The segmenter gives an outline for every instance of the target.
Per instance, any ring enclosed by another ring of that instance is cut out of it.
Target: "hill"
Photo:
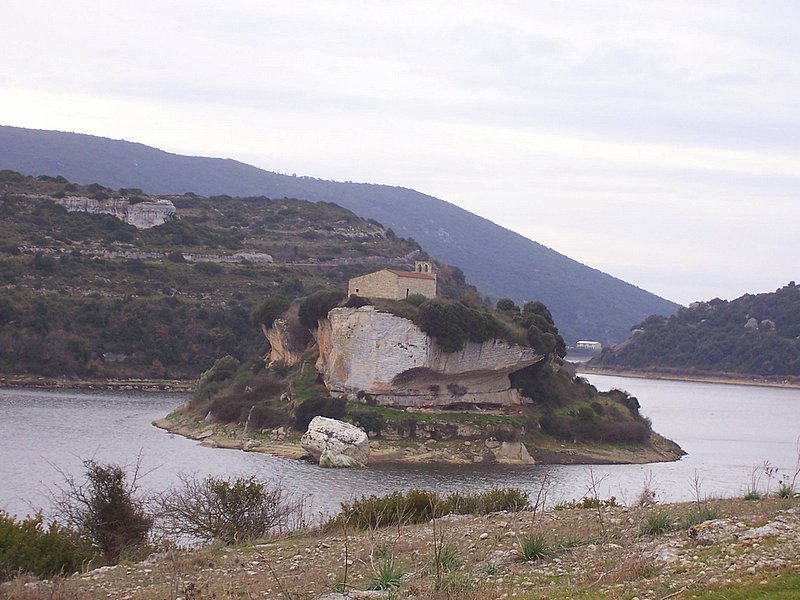
[[[671,317],[651,316],[634,328],[632,337],[616,347],[607,349],[589,364],[596,366],[662,372],[689,372],[697,374],[733,374],[772,377],[800,377],[800,288],[791,282],[773,293],[747,294],[730,302],[718,299],[694,303]]]
[[[444,201],[407,188],[373,184],[331,181],[273,173],[229,159],[179,156],[140,144],[79,134],[0,126],[0,167],[34,175],[45,174],[60,175],[85,184],[97,182],[110,187],[139,188],[154,194],[194,193],[213,195],[288,197],[336,203],[365,218],[377,220],[398,235],[419,241],[434,258],[462,267],[467,277],[484,294],[495,298],[508,297],[519,303],[536,298],[551,308],[558,327],[569,345],[580,339],[595,339],[607,344],[625,339],[631,325],[652,314],[672,314],[678,305],[583,264]]]
[[[0,172],[0,372],[99,379],[121,377],[194,379],[223,354],[244,360],[264,351],[265,341],[250,315],[266,296],[282,295],[291,300],[317,290],[345,289],[348,278],[387,265],[404,269],[422,254],[416,242],[400,239],[374,222],[369,222],[334,204],[285,199],[182,196],[150,197],[136,189],[115,190],[98,185],[80,186],[60,177],[26,177],[11,171]],[[110,210],[131,211],[136,207],[174,207],[176,217],[158,226],[140,229],[112,215],[69,211],[58,202],[87,207],[103,202]],[[456,296],[475,291],[467,286],[460,270],[439,264],[440,290]]]

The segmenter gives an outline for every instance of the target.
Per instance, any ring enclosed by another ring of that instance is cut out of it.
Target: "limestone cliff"
[[[267,358],[269,364],[278,363],[283,363],[290,368],[299,363],[309,339],[308,332],[299,327],[297,323],[286,319],[278,318],[273,323],[271,327],[261,326],[262,331],[270,346],[270,353]]]
[[[67,196],[56,200],[57,203],[63,206],[70,212],[86,212],[92,214],[106,214],[111,215],[139,229],[150,228],[165,223],[174,217],[176,208],[170,200],[161,200],[150,202],[141,202],[133,204],[124,199],[115,199],[101,200],[80,196]]]
[[[522,403],[522,396],[510,385],[509,374],[544,359],[531,348],[514,345],[502,340],[492,340],[482,343],[467,342],[460,352],[444,353],[440,346],[409,320],[387,313],[380,312],[370,305],[359,308],[337,308],[330,311],[328,318],[321,321],[316,335],[319,348],[319,358],[316,365],[331,393],[357,399],[369,394],[380,404],[401,407],[424,407],[469,404],[514,405]]]

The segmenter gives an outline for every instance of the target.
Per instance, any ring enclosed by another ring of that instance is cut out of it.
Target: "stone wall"
[[[348,286],[348,295],[355,295],[370,298],[382,298],[398,300],[404,299],[413,294],[420,294],[430,298],[436,297],[436,278],[418,277],[404,277],[384,268],[383,270],[350,279]]]

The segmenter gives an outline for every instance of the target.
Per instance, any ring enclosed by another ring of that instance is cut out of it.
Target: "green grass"
[[[662,534],[672,529],[671,515],[664,511],[658,511],[648,515],[642,522],[640,525],[640,535],[644,536],[647,535],[653,536]]]
[[[521,562],[527,562],[539,560],[547,557],[550,553],[549,546],[545,537],[541,534],[534,534],[523,538],[520,542],[520,547],[516,558]]]
[[[458,548],[449,544],[443,544],[439,550],[438,561],[440,570],[445,571],[453,571],[457,569],[462,565],[461,554]],[[430,557],[431,569],[432,571],[436,571],[437,558],[435,552],[432,552]]]
[[[702,523],[706,521],[717,519],[717,512],[707,506],[703,505],[704,506],[695,506],[686,518],[681,524],[683,529],[688,529],[695,525]]]
[[[756,600],[760,599],[779,600],[795,600],[800,597],[800,573],[788,572],[766,573],[759,577],[760,581],[742,584],[733,584],[720,587],[711,587],[695,593],[688,597],[698,600]],[[767,581],[762,585],[761,581]]]
[[[405,575],[405,571],[392,560],[386,559],[379,567],[372,582],[370,589],[375,590],[389,590],[399,587],[402,581],[402,577]]]

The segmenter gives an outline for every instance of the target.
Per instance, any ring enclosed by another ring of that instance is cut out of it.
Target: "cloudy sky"
[[[136,141],[178,153],[235,158],[269,170],[340,180],[365,181],[410,187],[440,197],[590,265],[680,303],[771,290],[800,277],[800,34],[800,2],[713,0],[454,2],[202,0],[84,1],[27,0],[15,3],[0,24],[0,124],[71,131]]]

